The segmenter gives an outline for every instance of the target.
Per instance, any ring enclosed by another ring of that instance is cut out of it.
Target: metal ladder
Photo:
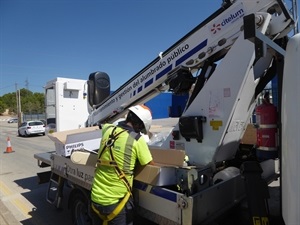
[[[65,179],[58,175],[52,172],[51,173],[48,188],[46,196],[46,200],[57,208],[61,208],[62,201],[63,197],[63,191],[64,183]]]

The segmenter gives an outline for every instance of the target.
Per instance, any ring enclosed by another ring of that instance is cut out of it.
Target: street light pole
[[[15,83],[16,91],[16,99],[17,111],[18,123],[19,127],[23,121],[22,118],[21,102],[20,90],[18,90],[17,85],[17,83]]]
[[[17,83],[15,83],[16,93],[16,105],[17,109],[16,107],[17,116],[19,111],[19,106],[18,93]]]
[[[23,121],[22,118],[21,102],[20,90],[19,88],[18,93],[18,107],[19,105],[18,110],[19,110],[18,113],[18,118],[19,124],[20,126]]]

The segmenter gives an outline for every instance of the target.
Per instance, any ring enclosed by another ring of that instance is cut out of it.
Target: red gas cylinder
[[[264,103],[256,107],[256,112],[257,134],[257,145],[258,155],[261,155],[262,158],[273,158],[277,157],[278,142],[277,127],[277,107],[272,104],[268,102],[264,102]]]

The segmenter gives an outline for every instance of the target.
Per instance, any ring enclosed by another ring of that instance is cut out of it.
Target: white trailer
[[[85,122],[89,114],[88,110],[87,97],[87,81],[78,79],[57,77],[57,78],[47,82],[45,86],[45,102],[46,120],[49,128],[53,131],[62,131],[66,130],[75,129],[86,126]]]

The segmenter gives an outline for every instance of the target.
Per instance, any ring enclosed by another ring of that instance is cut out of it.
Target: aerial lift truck
[[[158,224],[179,224],[184,225],[207,224],[215,220],[249,196],[249,191],[245,185],[254,167],[262,171],[254,182],[265,184],[260,179],[268,183],[279,176],[282,200],[282,217],[286,225],[298,223],[300,210],[298,162],[300,158],[298,147],[299,132],[297,119],[299,112],[298,102],[299,68],[299,53],[300,39],[299,34],[288,36],[296,24],[282,0],[263,0],[259,1],[238,0],[234,1],[223,1],[222,7],[168,49],[162,53],[121,87],[111,94],[109,90],[109,76],[103,72],[92,73],[87,82],[87,109],[89,113],[85,126],[92,127],[108,122],[112,123],[124,116],[131,105],[143,104],[163,92],[168,91],[178,94],[191,93],[182,115],[172,126],[162,142],[154,148],[166,151],[183,151],[189,160],[181,165],[159,168],[157,183],[148,183],[136,179],[134,183],[134,194],[139,214]],[[259,95],[265,87],[276,76],[278,80],[279,88],[278,95],[281,100],[278,105],[279,121],[278,143],[279,159],[269,159],[262,161],[253,160],[252,150],[245,152],[240,151],[240,141],[255,107]],[[62,199],[63,181],[68,181],[73,187],[68,201],[72,210],[74,224],[89,224],[88,210],[89,196],[94,170],[93,166],[74,163],[71,159],[76,149],[67,156],[52,153],[35,156],[40,166],[51,165],[51,176],[48,193],[56,183],[58,192],[51,198],[47,194],[49,202],[59,207]],[[267,209],[256,214],[254,210],[250,215],[254,224],[269,224]],[[81,171],[82,176],[77,176],[73,171]],[[53,175],[59,178],[54,182]],[[247,201],[252,208],[251,201]],[[149,146],[152,148],[150,138]],[[252,191],[251,196],[256,196]]]

